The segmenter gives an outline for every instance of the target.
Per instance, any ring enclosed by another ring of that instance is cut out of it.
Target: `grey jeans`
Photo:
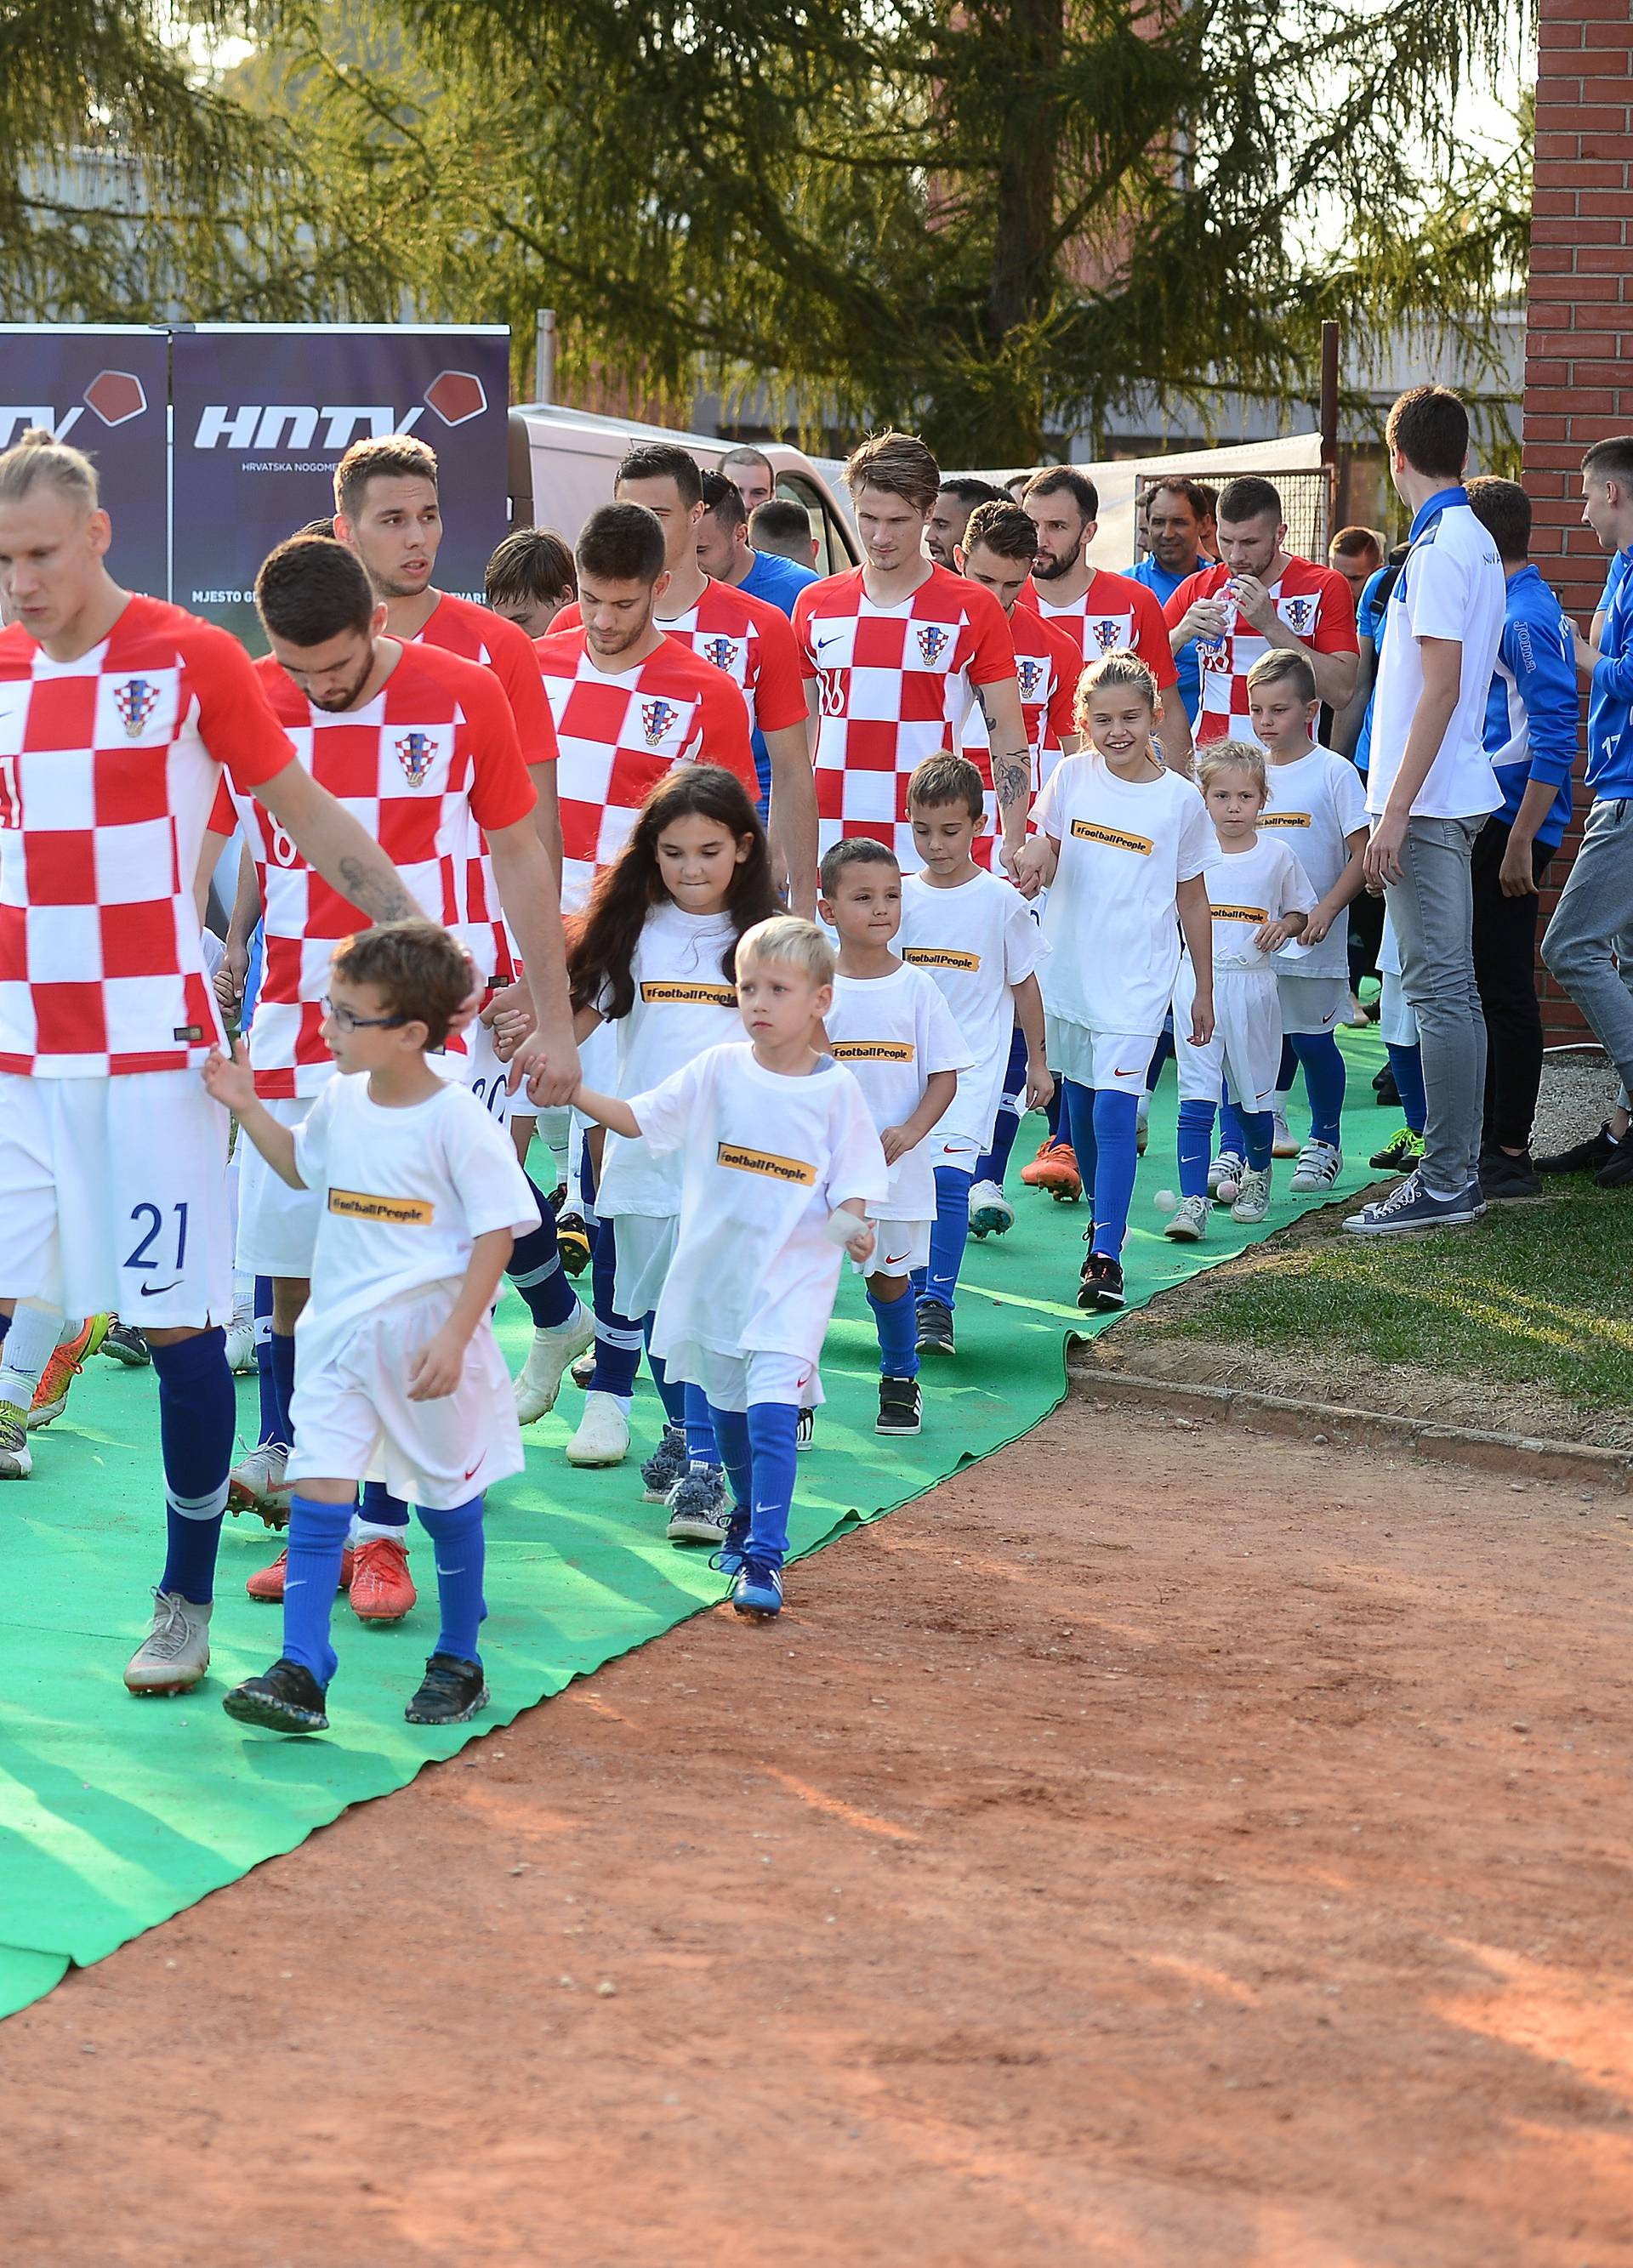
[[[1385,895],[1400,953],[1402,989],[1417,1018],[1427,1107],[1422,1176],[1425,1188],[1440,1197],[1459,1195],[1478,1176],[1487,1052],[1486,1027],[1474,968],[1471,853],[1487,815],[1467,818],[1415,818],[1409,821],[1400,854],[1402,880],[1386,886]]]
[[[1633,1079],[1633,799],[1600,799],[1592,808],[1579,850],[1542,941],[1541,951],[1546,966],[1580,1009],[1620,1073],[1624,1107]]]

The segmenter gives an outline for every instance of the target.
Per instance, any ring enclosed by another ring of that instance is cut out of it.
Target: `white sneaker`
[[[201,1682],[210,1664],[209,1625],[212,1607],[186,1601],[180,1594],[154,1590],[155,1610],[148,1636],[126,1666],[123,1680],[130,1692],[141,1694],[174,1694],[188,1690]]]
[[[1246,1161],[1238,1153],[1225,1150],[1212,1160],[1208,1169],[1208,1193],[1210,1197],[1227,1204],[1233,1201]]]
[[[1209,1211],[1208,1199],[1201,1196],[1188,1196],[1183,1198],[1164,1231],[1165,1236],[1175,1241],[1193,1242],[1201,1241],[1206,1233]]]
[[[970,1232],[979,1241],[990,1233],[1001,1235],[1013,1226],[1015,1217],[1014,1209],[998,1183],[989,1179],[976,1182],[970,1193]]]
[[[28,1477],[32,1472],[32,1455],[27,1439],[27,1411],[11,1402],[0,1402],[0,1480]]]
[[[1230,1216],[1233,1221],[1247,1225],[1257,1225],[1266,1219],[1269,1207],[1272,1185],[1272,1171],[1267,1167],[1258,1171],[1249,1168],[1244,1171],[1238,1193],[1230,1208]]]
[[[554,1408],[563,1380],[573,1360],[595,1344],[594,1316],[580,1304],[575,1304],[574,1314],[561,1325],[535,1330],[526,1362],[514,1382],[516,1413],[520,1425],[530,1425]]]
[[[1277,1111],[1274,1116],[1272,1152],[1274,1158],[1293,1158],[1299,1154],[1299,1145],[1290,1134],[1285,1113]]]
[[[286,1478],[287,1448],[278,1444],[262,1444],[252,1450],[228,1475],[228,1509],[236,1515],[248,1510],[258,1513],[270,1526],[281,1527],[287,1524],[292,1486]]]
[[[1305,1194],[1328,1190],[1333,1187],[1343,1164],[1342,1151],[1336,1145],[1312,1139],[1305,1144],[1301,1152],[1289,1186],[1292,1193]]]
[[[597,1391],[587,1394],[579,1425],[565,1447],[567,1462],[578,1468],[610,1467],[620,1463],[627,1454],[631,1440],[629,1423],[616,1396]]]
[[[255,1334],[255,1321],[253,1314],[247,1318],[234,1317],[225,1333],[225,1351],[229,1369],[235,1376],[253,1373],[257,1368]]]

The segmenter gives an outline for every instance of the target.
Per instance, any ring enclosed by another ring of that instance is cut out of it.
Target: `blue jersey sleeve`
[[[1522,615],[1504,625],[1501,649],[1503,659],[1511,671],[1526,711],[1529,725],[1529,778],[1559,787],[1570,778],[1576,759],[1579,709],[1574,659],[1574,645],[1563,615],[1554,624]]]

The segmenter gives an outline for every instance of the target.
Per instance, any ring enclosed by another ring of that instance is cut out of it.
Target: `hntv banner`
[[[11,447],[30,426],[41,427],[92,458],[114,529],[109,570],[124,586],[165,597],[168,581],[167,448],[166,421],[169,340],[165,329],[135,326],[0,326],[0,451]]]
[[[333,514],[333,470],[345,450],[358,438],[403,433],[425,440],[438,457],[443,534],[432,576],[437,587],[480,600],[485,561],[506,533],[509,333],[502,327],[203,327],[173,335],[174,548],[171,596],[181,607],[229,628],[258,651],[264,647],[252,608],[255,576],[267,552],[314,518]]]

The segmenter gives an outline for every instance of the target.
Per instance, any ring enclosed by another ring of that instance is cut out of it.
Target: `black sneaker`
[[[883,1376],[880,1382],[878,1415],[875,1431],[881,1435],[916,1436],[920,1431],[921,1399],[918,1380]]]
[[[1576,1174],[1600,1174],[1615,1157],[1621,1145],[1611,1137],[1607,1121],[1597,1134],[1561,1152],[1533,1159],[1537,1174],[1547,1177]]]
[[[224,1695],[223,1706],[227,1714],[238,1721],[297,1735],[328,1729],[324,1690],[306,1666],[281,1657],[263,1675],[248,1679]]]
[[[948,1306],[938,1299],[927,1298],[919,1300],[917,1307],[917,1335],[916,1350],[920,1355],[927,1352],[951,1356],[956,1351],[953,1316]]]
[[[1613,1145],[1608,1160],[1595,1174],[1596,1185],[1603,1189],[1633,1188],[1633,1140],[1624,1137],[1621,1141]]]
[[[575,1211],[565,1210],[556,1216],[558,1247],[563,1268],[569,1276],[576,1278],[590,1264],[591,1250],[587,1228],[581,1217]]]
[[[1513,1202],[1541,1198],[1544,1193],[1541,1182],[1527,1152],[1516,1157],[1499,1149],[1483,1154],[1479,1164],[1479,1179],[1482,1195],[1488,1203]]]
[[[427,1659],[425,1676],[403,1713],[410,1723],[439,1726],[463,1723],[473,1718],[487,1703],[490,1697],[480,1664],[448,1653],[436,1653]]]
[[[1083,1267],[1077,1301],[1079,1308],[1110,1312],[1121,1309],[1126,1304],[1124,1277],[1120,1263],[1110,1256],[1091,1252]]]
[[[102,1353],[127,1366],[144,1366],[151,1362],[151,1351],[140,1331],[115,1319],[109,1326],[102,1344]]]
[[[1401,1108],[1401,1101],[1395,1080],[1392,1066],[1386,1062],[1374,1076],[1371,1083],[1378,1103],[1383,1107]]]
[[[814,1446],[815,1413],[813,1409],[800,1408],[796,1423],[796,1452],[802,1453],[809,1450]]]

